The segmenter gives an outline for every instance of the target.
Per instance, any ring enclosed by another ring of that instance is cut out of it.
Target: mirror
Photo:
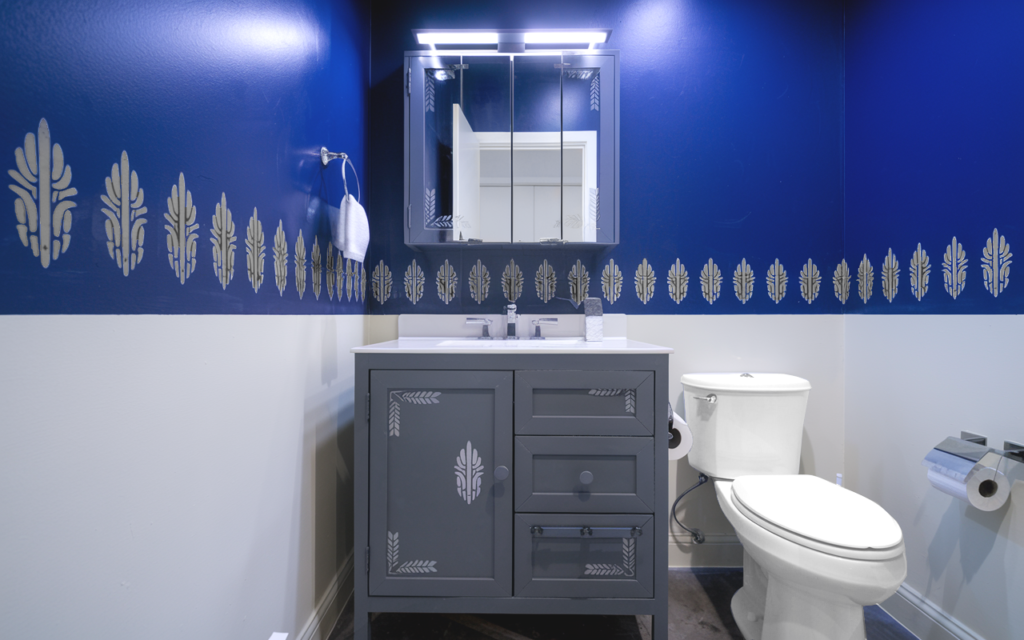
[[[415,245],[475,242],[506,244],[567,243],[613,244],[617,243],[617,211],[615,195],[616,126],[614,92],[602,89],[601,82],[615,87],[616,56],[602,55],[537,54],[525,55],[453,55],[408,57],[407,136],[407,243]]]

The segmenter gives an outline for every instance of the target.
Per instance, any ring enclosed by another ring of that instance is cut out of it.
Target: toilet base
[[[866,640],[863,607],[849,599],[825,592],[808,590],[789,584],[769,575],[764,619],[759,640]]]
[[[731,601],[731,610],[736,624],[745,640],[761,640],[763,617],[759,615],[752,603],[748,589],[744,587],[735,593]]]

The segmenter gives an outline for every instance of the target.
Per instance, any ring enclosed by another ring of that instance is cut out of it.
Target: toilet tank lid
[[[902,537],[900,526],[881,506],[865,497],[815,476],[807,475],[763,475],[738,477],[732,484],[732,496],[762,519],[779,527],[815,541],[850,549],[889,549],[901,543]]]
[[[759,392],[798,391],[803,391],[811,389],[809,381],[792,375],[776,373],[694,373],[682,375],[681,381],[684,386],[711,391]]]

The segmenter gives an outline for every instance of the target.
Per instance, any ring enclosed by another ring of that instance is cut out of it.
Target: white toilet
[[[692,467],[713,479],[719,503],[744,546],[744,585],[735,595],[730,607],[746,640],[865,640],[863,606],[879,603],[894,593],[907,575],[904,545],[899,525],[882,507],[862,496],[814,476],[798,475],[803,423],[810,383],[788,374],[689,374],[682,376],[687,424],[694,438],[688,458]]]

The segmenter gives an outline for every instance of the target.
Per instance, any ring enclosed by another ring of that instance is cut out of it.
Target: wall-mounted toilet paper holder
[[[961,438],[949,437],[930,451],[921,463],[928,468],[928,479],[933,486],[943,492],[963,500],[984,511],[993,511],[1003,506],[1010,496],[1010,488],[1015,481],[1024,479],[1024,446],[1011,441],[1004,442],[1004,449],[996,449],[986,446],[987,438],[968,432],[961,432]]]

